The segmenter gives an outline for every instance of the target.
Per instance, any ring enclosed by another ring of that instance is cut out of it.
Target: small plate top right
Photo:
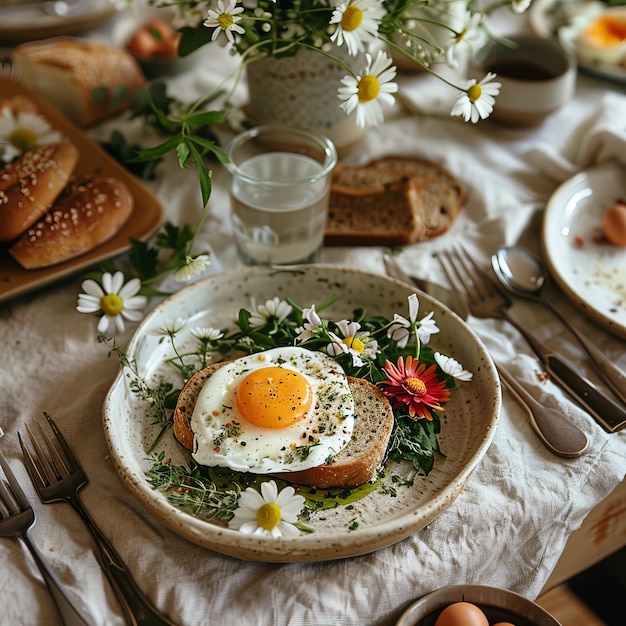
[[[626,339],[626,247],[611,245],[602,236],[602,218],[607,209],[619,200],[626,201],[626,168],[617,164],[605,164],[582,171],[558,187],[548,202],[544,215],[542,238],[544,258],[555,281],[572,301],[576,304],[591,318],[618,336]]]

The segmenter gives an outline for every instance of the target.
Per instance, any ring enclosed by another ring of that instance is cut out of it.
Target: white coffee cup
[[[497,81],[501,83],[501,90],[497,97],[491,119],[507,125],[519,127],[531,127],[537,125],[572,98],[575,88],[577,71],[573,55],[554,40],[526,34],[509,35],[504,40],[492,41],[474,55],[470,62],[469,69],[470,76],[479,80],[483,78],[487,72],[497,73]]]

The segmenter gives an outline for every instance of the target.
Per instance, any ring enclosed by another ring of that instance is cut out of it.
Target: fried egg
[[[191,421],[194,438],[193,458],[201,465],[227,467],[235,470],[262,474],[303,470],[322,465],[331,457],[339,453],[350,441],[354,427],[354,403],[345,373],[339,364],[326,354],[295,347],[281,347],[242,357],[220,368],[210,376],[197,398]]]
[[[577,55],[582,62],[591,65],[620,65],[626,58],[626,7],[614,7],[594,12],[590,12],[586,20],[581,15],[575,24],[573,35],[573,42]]]

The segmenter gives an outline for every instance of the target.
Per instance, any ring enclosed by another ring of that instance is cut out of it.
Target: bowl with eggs
[[[125,484],[141,503],[175,533],[201,546],[237,558],[269,562],[302,562],[344,558],[372,552],[397,542],[422,528],[451,506],[492,443],[499,419],[501,392],[497,373],[489,354],[472,330],[447,307],[400,281],[354,269],[320,264],[308,266],[238,268],[203,279],[164,300],[144,319],[129,344],[119,374],[107,394],[103,410],[104,430],[114,466]],[[409,456],[398,442],[407,440],[412,447]],[[420,341],[410,336],[419,330]]]
[[[437,590],[422,597],[408,607],[397,622],[395,626],[560,626],[559,622],[544,609],[537,604],[515,592],[495,587],[482,585],[458,585]]]

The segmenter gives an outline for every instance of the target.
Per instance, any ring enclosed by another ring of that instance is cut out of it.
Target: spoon
[[[501,284],[512,294],[533,300],[543,306],[562,322],[565,327],[579,342],[584,349],[595,366],[598,373],[622,403],[626,404],[626,374],[619,368],[599,349],[574,328],[568,320],[551,302],[541,295],[542,290],[547,281],[548,274],[542,261],[529,251],[517,246],[501,246],[492,257],[492,267]]]
[[[563,414],[557,410],[543,405],[539,402],[500,364],[495,364],[501,378],[509,390],[516,396],[522,407],[526,409],[531,426],[547,448],[557,455],[568,458],[578,457],[584,453],[588,445],[588,440],[584,432],[574,424]]]

